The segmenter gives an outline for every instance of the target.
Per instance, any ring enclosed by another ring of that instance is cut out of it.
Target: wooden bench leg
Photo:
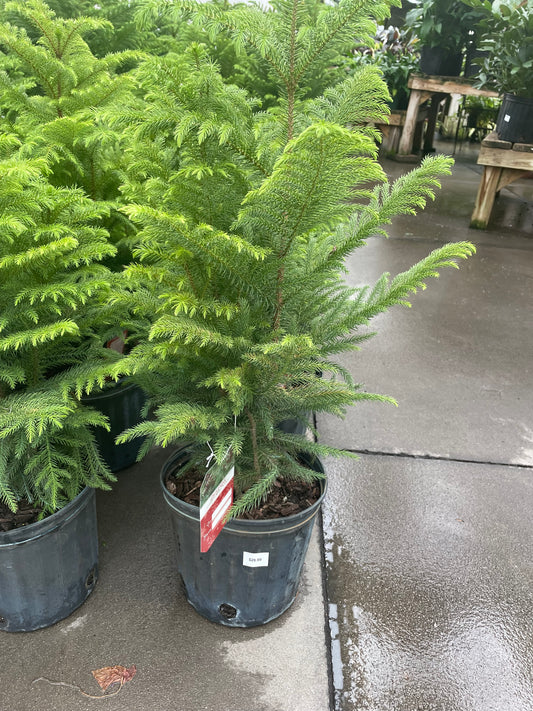
[[[432,92],[416,90],[412,89],[406,114],[398,149],[398,156],[413,156],[413,141],[415,132],[417,125],[417,121],[420,105],[428,99],[432,94]]]
[[[478,190],[475,206],[471,218],[470,227],[478,229],[486,229],[489,221],[495,198],[499,185],[502,168],[493,166],[485,166]]]
[[[505,187],[528,174],[527,170],[512,168],[504,168],[486,165],[481,180],[479,187],[475,205],[470,224],[470,228],[485,229],[489,221],[495,198],[501,189]]]
[[[426,130],[423,147],[424,154],[426,154],[434,152],[433,145],[438,113],[439,111],[441,101],[446,97],[446,94],[434,94],[431,99]]]

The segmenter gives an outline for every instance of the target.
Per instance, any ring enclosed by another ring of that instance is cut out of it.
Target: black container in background
[[[459,76],[461,71],[463,59],[463,52],[452,53],[448,50],[438,47],[423,46],[421,50],[420,63],[420,69],[424,74],[432,76]]]
[[[500,139],[516,143],[533,144],[533,98],[525,98],[506,93],[505,92],[497,119],[496,130]]]
[[[82,402],[98,410],[109,418],[110,432],[101,427],[94,428],[94,434],[100,454],[111,470],[115,472],[130,466],[135,462],[143,441],[142,437],[119,445],[115,444],[115,438],[125,430],[138,424],[142,421],[142,409],[146,401],[146,396],[143,390],[133,383],[125,381],[120,381],[115,385],[97,393],[83,396]]]
[[[466,48],[464,75],[467,78],[472,78],[477,77],[481,70],[480,66],[477,62],[484,59],[491,54],[487,51],[480,50],[473,44]]]
[[[289,608],[295,598],[315,518],[325,494],[325,481],[320,499],[308,509],[295,515],[269,520],[249,520],[233,519],[226,524],[208,552],[200,554],[200,532],[199,509],[171,495],[165,487],[166,476],[188,461],[190,449],[184,447],[172,455],[162,468],[161,481],[164,497],[170,509],[177,554],[177,566],[185,587],[187,599],[199,613],[210,621],[233,627],[251,627],[264,624],[276,618]],[[311,467],[308,456],[302,454],[302,458],[316,473],[324,473],[320,463],[315,459]],[[265,562],[268,553],[268,565],[256,567],[245,565],[255,557]]]
[[[94,489],[86,488],[72,501],[60,510],[39,522],[5,532],[0,532],[0,630],[12,632],[30,631],[49,626],[68,616],[81,605],[93,590],[97,579],[98,553],[96,510]]]
[[[281,431],[287,434],[298,434],[303,435],[307,431],[308,425],[307,420],[295,417],[296,418],[291,418],[280,421],[277,425],[277,428]]]

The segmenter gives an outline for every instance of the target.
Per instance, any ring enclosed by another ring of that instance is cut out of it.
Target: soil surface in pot
[[[6,532],[38,521],[41,509],[25,501],[21,501],[18,506],[17,513],[12,512],[6,505],[0,502],[0,532]]]
[[[262,505],[249,512],[242,514],[239,518],[252,520],[271,519],[280,518],[299,513],[313,505],[321,495],[321,490],[319,482],[308,483],[296,481],[289,481],[279,478],[275,483],[273,488]],[[171,473],[166,480],[166,488],[172,495],[194,506],[200,506],[200,489],[205,473],[193,468],[178,478]]]

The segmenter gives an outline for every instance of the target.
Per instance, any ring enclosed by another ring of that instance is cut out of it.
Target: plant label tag
[[[252,553],[244,551],[243,554],[243,566],[250,567],[268,567],[269,563],[269,552]]]
[[[201,486],[200,495],[200,549],[203,554],[208,551],[225,524],[225,516],[233,502],[234,466],[233,451],[229,449],[222,462],[213,466],[208,470]]]

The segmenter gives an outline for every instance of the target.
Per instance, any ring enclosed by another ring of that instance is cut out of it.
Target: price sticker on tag
[[[233,450],[229,449],[221,463],[214,464],[207,472],[200,489],[200,549],[203,554],[208,551],[224,526],[225,516],[233,502],[234,466]]]

